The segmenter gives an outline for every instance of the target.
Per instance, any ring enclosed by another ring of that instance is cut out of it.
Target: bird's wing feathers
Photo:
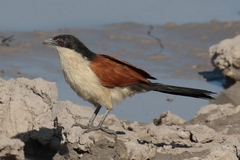
[[[98,55],[90,62],[90,67],[95,74],[96,74],[99,79],[101,84],[106,87],[120,87],[127,86],[132,84],[141,83],[150,84],[150,81],[146,79],[156,79],[142,69],[136,67],[129,63],[108,55]]]

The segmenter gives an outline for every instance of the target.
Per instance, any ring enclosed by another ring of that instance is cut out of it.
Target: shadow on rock
[[[225,77],[222,72],[218,69],[215,68],[213,71],[207,71],[199,72],[199,75],[203,76],[207,81],[211,83],[216,84],[225,88],[226,89],[232,86],[236,81],[233,79],[229,77]]]
[[[61,146],[62,134],[61,132],[63,128],[61,126],[57,126],[57,127],[53,129],[45,128],[44,127],[39,129],[40,130],[33,130],[25,133],[21,133],[13,137],[14,138],[19,139],[25,143],[24,150],[25,157],[31,159],[46,160],[51,160],[60,149],[62,145]]]

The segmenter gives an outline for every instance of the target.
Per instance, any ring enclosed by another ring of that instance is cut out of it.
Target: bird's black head
[[[95,59],[94,58],[96,54],[89,50],[79,39],[74,36],[70,35],[59,35],[54,37],[45,40],[44,39],[43,44],[48,45],[56,46],[66,48],[73,50],[82,55],[89,60]]]

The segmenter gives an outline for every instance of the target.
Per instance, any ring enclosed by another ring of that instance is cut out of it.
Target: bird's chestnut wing
[[[101,84],[106,87],[122,87],[134,84],[141,83],[150,84],[150,81],[147,79],[156,79],[149,74],[145,71],[129,63],[116,58],[108,55],[97,55],[90,63],[90,67],[99,79]]]

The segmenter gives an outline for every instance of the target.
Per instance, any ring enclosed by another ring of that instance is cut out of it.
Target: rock
[[[204,158],[204,160],[211,160],[215,159],[220,160],[237,160],[240,158],[236,156],[236,148],[232,146],[220,145],[216,145],[218,146],[213,147],[211,150],[209,155]]]
[[[236,107],[235,107],[230,103],[227,104],[217,105],[215,104],[211,104],[200,108],[200,110],[199,110],[194,118],[196,118],[202,114],[208,114],[210,115],[207,116],[206,120],[205,118],[206,122],[210,122],[217,119],[233,115],[234,114],[235,114],[240,111],[240,105],[239,105]],[[209,113],[212,113],[210,114]]]
[[[196,143],[208,143],[213,141],[216,135],[216,132],[212,129],[204,125],[188,125],[187,127],[186,125],[186,130],[188,130],[190,132],[191,140]]]
[[[186,121],[184,120],[180,117],[171,113],[170,112],[169,110],[168,112],[162,113],[158,119],[154,119],[153,122],[156,126],[164,124],[167,125],[171,126],[172,125],[180,125],[185,123]]]
[[[213,102],[214,103],[220,104],[231,103],[235,106],[239,105],[240,103],[239,94],[240,96],[240,89],[239,91],[240,85],[240,81],[236,81],[235,83],[230,86],[230,87],[226,89],[217,97],[217,101]]]
[[[215,123],[213,122],[218,121],[234,115],[238,113],[239,113],[240,109],[240,105],[236,106],[236,107],[231,104],[232,103],[226,103],[228,104],[223,104],[219,105],[215,104],[211,104],[201,107],[200,109],[194,117],[193,119],[185,123],[188,124],[197,124],[195,123],[205,124],[209,125]]]
[[[240,106],[235,107],[231,104],[219,105],[209,105],[201,108],[193,120],[186,122],[179,117],[168,112],[164,113],[156,121],[158,125],[132,122],[118,120],[116,116],[110,114],[105,121],[104,125],[109,127],[109,129],[116,131],[117,135],[110,135],[99,130],[87,133],[84,133],[85,130],[77,126],[71,127],[75,123],[87,124],[93,112],[93,108],[76,105],[69,101],[57,101],[57,91],[55,83],[45,81],[41,79],[30,80],[25,78],[5,81],[0,79],[0,134],[0,148],[4,148],[0,153],[1,156],[5,158],[10,155],[16,159],[24,159],[24,153],[25,153],[27,159],[29,154],[46,159],[79,159],[83,160],[108,159],[131,160],[136,159],[140,160],[153,159],[210,159],[215,157],[222,158],[235,159],[239,157],[240,145],[240,137],[238,134],[240,129],[238,125],[240,121],[239,114]],[[102,114],[96,117],[95,125],[101,120]],[[12,136],[21,140],[7,138]],[[25,142],[24,152],[22,150]]]
[[[237,35],[237,36],[231,39],[226,39],[222,41],[218,44],[214,45],[209,48],[209,52],[211,59],[213,65],[217,68],[222,71],[223,75],[224,75],[227,77],[229,77],[237,81],[239,81],[240,79],[240,53],[240,45],[239,47],[240,41],[240,35]]]
[[[189,145],[190,141],[190,133],[184,130],[184,128],[179,126],[165,126],[167,125],[156,126],[152,124],[148,125],[147,124],[148,129],[148,133],[154,138],[152,141],[154,143],[159,143],[159,142],[167,144],[171,144],[171,142],[174,142]]]
[[[56,104],[58,96],[56,85],[54,82],[47,82],[40,78],[35,79],[31,80],[24,78],[19,78],[15,80],[11,79],[7,81],[0,79],[0,133],[4,133],[7,137],[14,137],[19,139],[25,142],[26,147],[25,154],[35,154],[38,156],[43,156],[42,152],[38,152],[41,150],[49,147],[40,147],[46,145],[55,150],[55,152],[59,150],[59,144],[55,143],[57,142],[57,137],[54,132],[54,126],[52,114],[52,107]],[[50,148],[47,152],[51,152]],[[60,143],[59,139],[58,143]]]
[[[51,115],[51,109],[53,105],[57,100],[57,89],[55,83],[51,82],[47,82],[42,79],[31,80],[24,78],[19,78],[16,80],[12,79],[8,81],[0,80],[0,102],[1,100],[0,106],[1,110],[0,115],[0,133],[5,133],[8,137],[12,137],[20,134],[26,132],[30,131],[33,129],[38,130],[42,127],[53,128],[53,124],[50,119]],[[41,88],[41,89],[37,86],[45,86]],[[22,139],[23,141],[28,140],[26,139]]]
[[[7,135],[1,134],[0,135],[0,159],[8,159],[23,160],[25,159],[24,154],[23,147],[24,149],[24,143],[21,141],[17,139],[11,139],[6,136]]]

